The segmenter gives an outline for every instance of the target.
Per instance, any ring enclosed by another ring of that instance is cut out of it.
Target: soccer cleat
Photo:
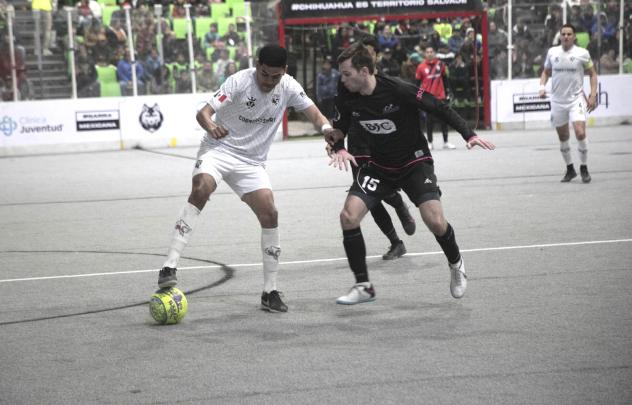
[[[588,171],[587,166],[588,165],[580,165],[580,170],[581,178],[583,183],[588,183],[591,181],[591,177]]]
[[[467,285],[467,277],[465,271],[464,262],[461,257],[459,263],[453,264],[449,264],[451,276],[450,289],[451,293],[454,298],[460,298],[464,295]]]
[[[456,146],[455,145],[448,142],[445,142],[443,146],[443,149],[456,149]]]
[[[577,174],[572,164],[571,164],[567,166],[567,171],[565,175],[562,179],[561,182],[569,182],[574,178],[578,175]]]
[[[406,253],[406,249],[402,240],[399,241],[391,245],[387,252],[382,256],[383,260],[393,260],[398,258],[402,256]]]
[[[159,271],[158,286],[161,288],[166,288],[175,286],[177,283],[177,279],[176,274],[177,268],[164,267]]]
[[[404,204],[395,210],[401,222],[402,226],[404,230],[407,235],[414,235],[416,228],[416,224],[414,219],[411,215],[407,206]]]
[[[375,291],[371,283],[367,282],[363,283],[357,283],[349,290],[348,294],[340,297],[336,301],[337,304],[348,305],[352,305],[365,302],[370,302],[375,300]]]
[[[287,312],[288,308],[286,304],[284,304],[281,298],[281,294],[278,290],[274,290],[268,293],[263,292],[261,298],[261,309],[264,309],[270,312],[276,312],[274,313],[283,312]]]

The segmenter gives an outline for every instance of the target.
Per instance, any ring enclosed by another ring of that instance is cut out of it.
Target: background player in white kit
[[[202,210],[219,183],[224,180],[233,190],[254,212],[262,227],[261,246],[263,261],[264,285],[261,300],[261,308],[274,312],[287,312],[287,307],[281,299],[276,284],[280,245],[277,216],[270,181],[264,166],[269,150],[286,108],[291,107],[303,112],[312,123],[323,131],[332,131],[331,126],[297,81],[287,74],[287,50],[277,45],[265,45],[259,53],[256,67],[240,71],[229,77],[204,107],[199,110],[196,117],[198,122],[207,132],[201,143],[193,173],[191,193],[176,222],[174,232],[167,259],[159,274],[158,285],[162,288],[173,286],[177,283],[176,270],[178,261]]]
[[[592,180],[587,167],[586,113],[594,110],[597,105],[597,89],[598,81],[597,74],[588,51],[574,44],[575,40],[575,27],[570,24],[564,24],[560,30],[561,45],[549,49],[546,58],[543,72],[540,79],[539,97],[546,97],[545,86],[548,78],[552,76],[551,120],[557,131],[560,143],[560,150],[567,166],[567,171],[561,182],[568,182],[577,176],[573,163],[569,143],[570,134],[568,122],[571,121],[578,143],[578,150],[580,158],[580,171],[583,183],[587,183]],[[590,94],[586,101],[583,89],[583,78],[586,71],[590,76]]]

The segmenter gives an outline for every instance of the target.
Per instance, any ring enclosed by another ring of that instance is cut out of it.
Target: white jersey
[[[282,121],[283,114],[287,107],[293,107],[299,112],[314,104],[297,81],[286,73],[273,90],[267,93],[261,91],[256,82],[256,67],[238,71],[229,77],[207,103],[216,111],[215,122],[228,130],[228,135],[220,139],[215,139],[207,134],[203,140],[210,148],[222,151],[240,160],[250,164],[261,165],[266,161],[267,155],[279,126]]]
[[[589,53],[586,49],[573,45],[567,52],[560,46],[553,47],[549,49],[545,61],[544,68],[551,71],[552,83],[552,101],[561,104],[570,104],[577,100],[583,93],[583,85],[584,73],[586,69],[590,69],[593,65]]]

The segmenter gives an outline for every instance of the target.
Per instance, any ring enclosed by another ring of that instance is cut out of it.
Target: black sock
[[[449,223],[446,233],[442,236],[435,235],[436,239],[440,245],[450,264],[454,264],[458,263],[461,257],[459,248],[456,242],[455,234],[452,227]]]
[[[343,230],[343,243],[350,267],[354,274],[357,283],[368,282],[368,272],[366,262],[366,251],[365,244],[360,227],[349,230]]]
[[[396,209],[400,208],[404,206],[404,202],[401,196],[398,192],[396,192],[384,198],[384,201]]]
[[[396,243],[400,240],[397,234],[395,229],[391,218],[388,212],[382,203],[378,203],[370,212],[375,222],[378,226],[381,231],[386,235],[392,244]]]

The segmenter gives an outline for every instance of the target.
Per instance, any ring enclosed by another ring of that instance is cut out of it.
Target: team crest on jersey
[[[272,100],[271,100],[274,105],[278,105],[278,104],[280,100],[280,96],[278,95],[273,95]]]
[[[306,94],[302,91],[299,93],[300,97],[305,98],[306,96]]]
[[[252,97],[248,97],[248,101],[246,103],[247,108],[250,109],[254,108],[256,104],[255,105],[256,99],[257,98]]]
[[[393,104],[387,104],[383,109],[383,113],[386,114],[395,112],[399,110],[400,108],[400,107]]]
[[[360,117],[360,113],[355,111],[353,111],[351,115],[353,116],[351,117]]]
[[[144,104],[141,112],[139,116],[139,121],[142,127],[146,130],[150,132],[154,132],[158,130],[161,126],[163,121],[163,116],[157,103],[150,107]]]
[[[380,120],[375,120],[359,121],[360,125],[368,132],[374,134],[389,134],[394,132],[397,130],[396,126],[394,122],[388,119],[384,119]]]

